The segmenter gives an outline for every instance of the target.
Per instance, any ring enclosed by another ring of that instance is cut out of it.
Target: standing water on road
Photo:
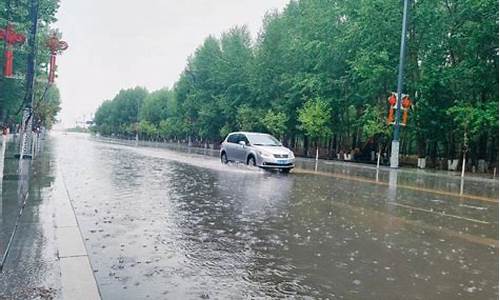
[[[357,176],[343,178],[298,171],[287,176],[239,166],[224,166],[214,157],[176,152],[171,150],[135,147],[98,142],[81,135],[51,137],[59,167],[71,198],[103,299],[203,299],[214,298],[233,299],[271,297],[374,299],[492,299],[498,298],[498,201],[496,194],[476,198],[404,188],[389,184],[376,184]],[[445,186],[448,177],[433,177]]]

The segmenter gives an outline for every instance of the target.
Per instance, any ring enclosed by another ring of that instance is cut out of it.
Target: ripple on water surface
[[[71,143],[59,143],[60,166],[64,173],[104,299],[142,299],[148,296],[152,299],[219,298],[235,299],[244,298],[396,298],[402,291],[417,298],[456,299],[459,292],[477,299],[495,298],[498,275],[495,270],[498,266],[498,249],[461,240],[456,236],[444,236],[439,230],[429,231],[437,220],[388,205],[386,201],[391,195],[385,186],[303,174],[280,175],[267,173],[240,165],[221,165],[217,158],[199,156],[158,149],[111,146],[88,141],[77,141],[78,147]],[[431,196],[417,198],[416,193],[398,191],[398,201],[413,201],[412,206],[426,201],[435,205],[449,205],[449,199],[434,203]],[[468,210],[484,214],[494,214],[490,206],[473,203],[460,203],[453,208],[460,212]],[[458,230],[469,225],[455,221],[451,229]],[[474,289],[460,278],[474,280],[478,288]],[[419,222],[408,223],[407,218],[413,218],[428,226],[421,228]]]

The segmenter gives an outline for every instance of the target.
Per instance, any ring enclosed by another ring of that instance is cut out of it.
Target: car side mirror
[[[243,146],[246,146],[246,142],[244,141],[239,141],[239,144]]]

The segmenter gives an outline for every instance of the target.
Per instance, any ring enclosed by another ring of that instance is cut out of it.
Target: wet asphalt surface
[[[498,299],[498,181],[478,180],[466,181],[459,196],[460,180],[451,176],[382,171],[343,164],[323,164],[315,168],[314,161],[303,160],[299,164],[300,168],[287,175],[272,173],[239,165],[222,165],[211,151],[205,155],[162,149],[105,143],[83,135],[53,135],[46,145],[53,153],[50,175],[63,177],[73,204],[100,291],[103,299],[235,299],[258,298],[341,299]],[[41,205],[45,196],[40,193]]]

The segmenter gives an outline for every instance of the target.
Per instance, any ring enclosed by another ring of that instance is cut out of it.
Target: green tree
[[[300,127],[305,133],[309,137],[316,141],[316,158],[318,158],[319,143],[321,139],[329,137],[332,133],[330,126],[331,122],[331,108],[329,104],[324,100],[320,98],[315,98],[317,99],[307,101],[302,108],[299,109],[298,114],[298,118],[300,123]]]
[[[479,133],[484,130],[493,130],[497,129],[498,123],[498,105],[491,104],[485,107],[479,107],[468,104],[460,103],[449,108],[447,114],[452,117],[455,124],[457,125],[456,132],[463,133],[463,138],[460,139],[463,146],[464,151],[468,152],[469,142],[473,142],[479,138]]]
[[[251,107],[247,105],[243,105],[238,108],[237,113],[237,121],[239,130],[246,131],[261,131],[262,127],[261,117],[262,113],[261,111]]]
[[[147,90],[140,87],[130,89],[122,90],[111,100],[105,101],[96,111],[94,120],[97,131],[107,135],[113,134],[117,135],[130,136],[136,133],[138,129],[139,119],[139,112],[142,106],[144,100],[148,94]]]
[[[176,110],[174,96],[173,92],[166,88],[156,91],[152,92],[145,97],[144,102],[141,108],[140,115],[140,119],[147,121],[155,125],[159,125],[160,122],[176,114]]]
[[[23,105],[25,101],[25,82],[22,80],[0,76],[0,127],[4,125],[10,126],[21,121],[21,113]],[[49,34],[56,20],[56,14],[59,7],[59,0],[41,0],[39,3],[39,21],[37,41],[38,41],[36,64],[35,66],[37,78],[44,82],[47,78],[46,69],[49,59],[49,50],[45,45],[45,41]],[[16,31],[22,33],[27,37],[32,20],[28,17],[30,6],[22,1],[6,0],[0,2],[0,27],[5,28],[8,23],[14,24]],[[60,103],[58,93],[52,90],[48,103],[40,103],[42,93],[36,93],[34,99],[34,108],[38,107],[41,111],[34,111],[35,114],[42,118],[40,125],[51,127],[60,108],[59,107]],[[17,77],[24,78],[26,69],[28,51],[24,51],[19,45],[14,48],[14,72]],[[4,65],[4,56],[0,56],[0,64]],[[41,86],[36,89],[41,91]],[[57,96],[57,100],[53,97]]]
[[[152,139],[156,138],[158,135],[158,130],[156,126],[148,121],[144,120],[141,120],[139,124],[139,132],[142,136],[147,138]]]
[[[35,105],[34,103],[35,119],[38,123],[37,126],[42,126],[48,129],[52,128],[56,121],[56,116],[60,110],[60,94],[58,89],[55,85],[50,87],[47,87],[47,91],[38,88],[36,92],[37,95]]]
[[[268,110],[267,112],[262,120],[262,122],[265,128],[272,134],[276,136],[281,139],[286,131],[287,129],[286,122],[287,124],[288,119],[287,115],[285,113],[281,112],[273,112],[272,110]]]
[[[218,129],[222,127],[223,121],[216,118],[219,114],[213,112],[218,110],[217,95],[222,88],[219,80],[218,80],[222,54],[219,41],[210,35],[203,43],[188,60],[188,64],[175,88],[175,94],[181,115],[182,123],[189,138],[197,137],[210,139],[218,136]],[[204,112],[200,115],[200,111]]]
[[[359,148],[365,154],[372,139],[380,143],[392,134],[392,127],[384,125],[388,109],[387,98],[396,87],[402,17],[402,2],[385,0],[359,0],[345,1],[323,0],[293,0],[281,11],[267,12],[256,41],[252,41],[246,27],[233,27],[219,37],[209,36],[188,59],[187,65],[169,95],[165,92],[153,93],[146,99],[141,118],[155,125],[163,137],[182,139],[190,138],[202,141],[215,141],[235,130],[265,130],[277,135],[292,148],[298,145],[308,149],[310,139],[331,154],[342,148]],[[464,124],[460,116],[469,111],[468,124],[482,124],[473,130],[468,126],[469,155],[473,161],[488,157],[490,162],[497,163],[498,157],[498,0],[437,0],[439,1],[411,1],[404,93],[409,95],[413,102],[407,126],[402,130],[401,149],[403,154],[416,154],[420,157],[430,156],[437,166],[437,158],[455,158],[463,142]],[[97,115],[103,131],[111,132],[130,131],[130,124],[138,120],[122,118],[114,112],[123,105],[103,104],[102,110],[112,112],[111,116]],[[320,113],[322,125],[311,123],[314,119],[308,116]],[[9,113],[17,109],[11,100],[7,107]],[[319,134],[310,128],[324,128],[326,133]],[[14,95],[15,86],[6,86],[7,90]],[[323,112],[316,108],[322,105],[326,107]]]

